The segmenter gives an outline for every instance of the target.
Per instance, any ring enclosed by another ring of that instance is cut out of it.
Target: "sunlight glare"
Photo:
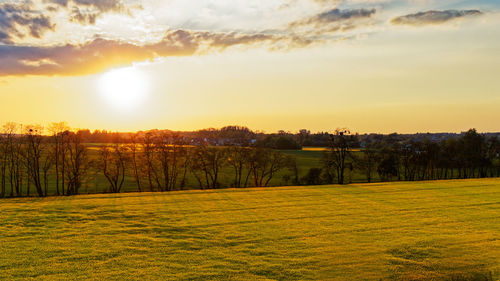
[[[148,77],[141,71],[132,66],[127,68],[114,69],[102,74],[99,80],[99,88],[101,96],[112,106],[116,109],[121,110],[130,110],[135,108],[142,103],[145,99],[149,90],[149,84]]]

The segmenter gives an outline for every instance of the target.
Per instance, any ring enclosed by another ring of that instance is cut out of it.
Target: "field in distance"
[[[70,280],[75,279],[124,280],[417,280],[451,280],[457,276],[490,275],[496,281],[500,276],[500,179],[495,179],[363,184],[332,186],[233,189],[160,193],[101,194],[63,197],[0,199],[0,279]]]

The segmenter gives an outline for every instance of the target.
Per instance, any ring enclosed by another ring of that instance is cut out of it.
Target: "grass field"
[[[86,195],[67,197],[4,199],[0,201],[0,279],[70,280],[75,279],[124,280],[393,280],[449,280],[456,274],[491,273],[494,280],[500,279],[500,179],[484,179],[478,180],[444,181],[411,183],[360,184],[344,186],[295,187],[186,191],[166,193],[137,193]]]

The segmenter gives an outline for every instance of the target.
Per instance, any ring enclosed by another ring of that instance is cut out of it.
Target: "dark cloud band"
[[[377,11],[374,9],[353,9],[347,10],[334,9],[303,19],[290,23],[289,26],[291,29],[310,26],[321,28],[331,26],[338,26],[342,24],[348,24],[352,26],[356,25],[355,21],[360,21],[371,18]]]
[[[417,26],[433,24],[441,24],[455,19],[472,16],[476,16],[482,14],[479,10],[447,10],[443,11],[429,11],[406,15],[395,18],[391,20],[392,24]]]
[[[23,3],[19,4],[5,3],[0,3],[0,43],[11,43],[16,38],[21,39],[28,36],[39,38],[47,31],[54,30],[55,25],[51,22],[50,18],[42,14],[41,12],[33,10],[29,4]]]

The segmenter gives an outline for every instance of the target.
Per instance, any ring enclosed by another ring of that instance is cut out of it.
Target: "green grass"
[[[323,148],[307,148],[304,150],[279,150],[283,153],[291,156],[296,159],[297,166],[299,170],[299,176],[302,177],[306,175],[310,168],[322,168],[322,159],[324,151],[320,150]],[[362,183],[367,181],[366,175],[357,169],[353,171],[346,170],[346,177],[345,179],[347,183]],[[375,182],[380,181],[378,174],[374,171],[372,174],[372,181]],[[274,180],[275,185],[279,185],[282,175],[287,172],[281,172],[279,176]],[[354,151],[354,154],[359,157],[362,152]],[[315,149],[313,150],[307,150],[309,149]]]
[[[322,151],[283,150],[282,152],[295,158],[297,162],[299,173],[299,177],[305,176],[310,168],[316,168],[321,167],[321,163]],[[88,179],[79,190],[79,194],[91,194],[108,192],[109,188],[109,184],[107,180],[101,172],[97,170],[95,164],[89,173]],[[234,171],[231,166],[226,165],[220,170],[219,181],[221,188],[226,188],[231,186],[234,180]],[[286,182],[282,176],[289,175],[292,179],[293,172],[285,168],[274,176],[270,183],[271,186],[275,186],[292,185],[291,180]],[[132,175],[131,167],[127,167],[126,176],[122,191],[127,192],[134,192],[138,191],[135,180]],[[56,195],[56,180],[54,167],[49,174],[48,195]],[[89,158],[93,160],[99,160],[99,153],[98,149],[101,144],[92,143],[86,144],[89,148]],[[199,183],[191,173],[187,173],[187,183],[184,189],[199,189]],[[23,182],[22,195],[25,196],[27,192],[26,182]],[[32,185],[30,192],[30,196],[36,196],[36,191]],[[6,195],[9,195],[11,188],[7,181]],[[147,184],[145,179],[143,179],[143,189],[148,189]]]
[[[500,279],[500,180],[496,179],[399,183],[359,184],[344,186],[290,187],[188,191],[165,193],[141,193],[84,195],[71,197],[0,199],[0,280],[22,279],[53,280],[91,279],[99,280],[381,280],[452,280],[450,276],[464,276],[477,273],[491,273],[494,280]]]

